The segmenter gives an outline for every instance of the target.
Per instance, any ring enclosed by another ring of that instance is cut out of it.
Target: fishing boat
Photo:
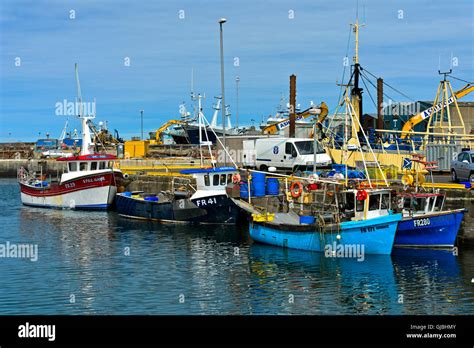
[[[171,222],[205,224],[235,224],[240,210],[226,194],[226,187],[234,182],[238,173],[235,167],[213,167],[209,168],[184,169],[180,173],[191,175],[196,179],[196,190],[191,194],[190,185],[182,191],[162,192],[155,194],[145,194],[141,192],[125,192],[117,194],[116,201],[116,207],[119,215],[129,218],[142,219],[161,222]]]
[[[237,203],[241,208],[253,213],[253,218],[249,227],[250,236],[255,241],[262,243],[288,248],[321,252],[325,253],[329,250],[334,253],[360,249],[367,254],[391,254],[392,248],[398,223],[403,215],[393,213],[390,206],[391,191],[387,189],[374,189],[372,190],[348,190],[341,193],[330,191],[333,198],[337,196],[335,209],[324,210],[328,203],[317,202],[314,206],[324,209],[302,217],[293,210],[286,212],[263,215],[248,203],[241,201]]]
[[[24,205],[40,207],[82,209],[107,209],[113,202],[118,186],[122,186],[123,175],[119,169],[114,168],[114,161],[116,157],[110,154],[94,153],[94,145],[91,139],[89,123],[96,116],[92,115],[88,116],[80,114],[79,117],[82,121],[82,147],[79,155],[58,158],[57,161],[65,162],[66,168],[59,178],[49,178],[41,172],[33,173],[22,167],[18,169],[18,177],[21,193],[21,200]],[[78,87],[79,101],[82,105],[76,64],[76,76]]]
[[[115,156],[107,154],[91,153],[88,146],[83,146],[80,155],[68,157],[61,157],[56,160],[66,162],[66,169],[59,180],[49,179],[41,173],[30,173],[22,166],[17,173],[21,191],[21,200],[24,205],[41,207],[83,209],[106,209],[112,204],[118,187],[123,179],[122,172],[114,167]],[[83,144],[89,144],[90,136],[87,123],[88,117],[83,117]]]
[[[143,219],[164,222],[198,223],[209,224],[232,224],[236,222],[239,210],[227,195],[226,186],[235,183],[239,180],[238,171],[235,166],[217,167],[212,150],[212,143],[209,139],[208,129],[205,117],[202,111],[201,96],[198,94],[198,113],[197,118],[198,130],[198,140],[201,164],[199,168],[182,169],[180,173],[186,175],[190,175],[196,180],[196,186],[191,185],[190,180],[179,186],[180,190],[175,190],[175,180],[173,180],[171,192],[161,192],[157,194],[150,194],[125,192],[117,194],[116,205],[119,215],[129,218]],[[212,166],[204,168],[204,158],[203,151],[206,147],[211,159]],[[215,131],[211,128],[212,134],[216,137]]]
[[[433,179],[432,170],[437,169],[437,163],[425,161],[422,157],[416,154],[412,154],[412,163],[417,164],[410,170],[406,169],[401,181],[404,185],[404,190],[398,194],[397,203],[395,209],[402,213],[403,219],[399,224],[395,240],[395,246],[400,247],[418,247],[441,248],[450,248],[454,247],[456,240],[466,209],[445,209],[446,193],[434,189],[430,192],[423,185],[426,179],[424,173],[428,172],[433,185]]]

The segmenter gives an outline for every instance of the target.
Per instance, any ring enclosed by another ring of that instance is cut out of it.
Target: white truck
[[[243,166],[247,168],[255,168],[259,170],[265,171],[270,167],[274,167],[280,170],[290,171],[294,172],[298,170],[312,170],[314,162],[314,139],[305,138],[258,138],[260,139],[246,140],[243,141]],[[316,141],[316,168],[327,168],[332,164],[332,160],[320,144]]]

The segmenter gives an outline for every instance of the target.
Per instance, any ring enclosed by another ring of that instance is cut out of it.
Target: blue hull
[[[254,241],[277,246],[310,251],[324,252],[327,246],[340,245],[349,247],[358,246],[363,246],[364,253],[371,254],[390,254],[392,250],[394,240],[398,222],[401,220],[401,214],[394,214],[367,220],[344,222],[340,224],[339,229],[336,226],[333,231],[318,232],[316,226],[308,226],[307,231],[301,231],[301,225],[295,226],[288,225],[282,226],[273,225],[270,223],[261,223],[251,222],[249,229],[250,235]],[[340,236],[339,240],[336,235]]]
[[[402,220],[399,224],[395,240],[395,246],[402,246],[427,247],[454,247],[456,239],[465,211],[461,210],[457,210],[449,213],[443,213],[439,215],[423,215],[408,219]]]

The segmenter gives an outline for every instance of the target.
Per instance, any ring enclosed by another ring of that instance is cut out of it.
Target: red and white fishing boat
[[[82,120],[82,146],[80,155],[75,156],[58,158],[57,161],[64,161],[66,165],[65,170],[59,179],[47,179],[43,173],[30,173],[23,167],[18,170],[18,178],[21,190],[21,200],[24,205],[42,207],[81,209],[107,209],[113,202],[118,187],[122,185],[123,176],[121,171],[114,167],[115,156],[109,154],[93,153],[94,146],[91,137],[89,122],[95,116],[79,116]],[[80,96],[80,88],[78,83],[79,100],[82,104]],[[76,65],[76,77],[78,82],[77,69]]]

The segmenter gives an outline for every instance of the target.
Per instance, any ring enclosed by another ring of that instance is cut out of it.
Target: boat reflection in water
[[[472,291],[468,299],[464,304],[459,298],[460,292],[465,292],[458,256],[456,256],[452,250],[428,249],[398,248],[394,248],[392,257],[399,293],[403,295],[403,312],[400,314],[425,314],[429,315],[442,314],[458,314],[463,312],[462,308],[469,303],[471,307],[474,302],[474,295]],[[472,268],[470,271],[472,277]]]
[[[18,202],[19,209],[12,217],[18,221],[5,230],[4,240],[38,244],[38,262],[13,259],[3,260],[9,265],[2,270],[2,287],[0,291],[0,311],[5,314],[241,314],[321,314],[325,315],[352,314],[445,314],[474,313],[474,295],[470,281],[472,273],[471,251],[462,249],[464,254],[463,269],[458,266],[458,258],[446,251],[401,249],[394,250],[394,255],[366,255],[361,263],[355,258],[330,258],[321,253],[295,250],[260,244],[251,244],[247,230],[229,226],[213,226],[165,225],[155,222],[124,219],[111,212],[88,212],[21,207]],[[180,293],[186,297],[185,304],[178,301]],[[76,303],[70,303],[72,294]],[[398,302],[403,294],[403,303]]]
[[[282,293],[288,298],[290,294],[294,296],[294,305],[282,305],[282,314],[290,314],[294,311],[301,312],[296,307],[305,307],[304,312],[308,314],[323,314],[327,315],[348,314],[397,314],[397,306],[396,302],[397,294],[392,262],[390,255],[365,255],[364,261],[359,261],[355,258],[340,258],[326,257],[323,253],[303,251],[258,244],[253,244],[250,248],[250,267],[255,280],[258,284],[255,296],[266,296],[270,299]]]
[[[281,248],[267,245],[254,244],[250,247],[249,254],[253,293],[251,297],[255,299],[256,312],[263,312],[266,306],[261,300],[274,301],[277,296],[281,301],[280,314],[291,314],[298,313],[331,315],[348,314],[387,314],[391,315],[410,314],[455,314],[462,308],[461,304],[454,306],[452,302],[459,297],[458,292],[463,290],[457,258],[451,253],[444,250],[429,250],[397,249],[393,255],[366,255],[364,261],[360,262],[353,258],[332,258],[320,253]],[[293,295],[294,304],[288,304]]]

